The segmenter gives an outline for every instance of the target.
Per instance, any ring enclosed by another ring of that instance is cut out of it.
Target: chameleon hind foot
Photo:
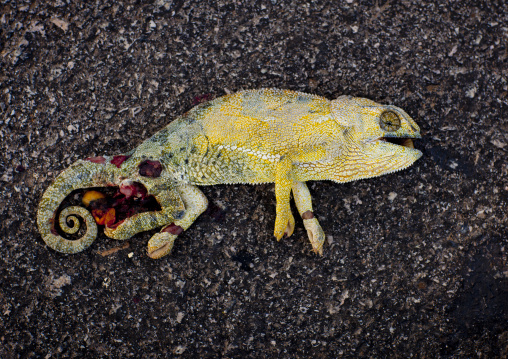
[[[150,258],[155,259],[159,259],[166,255],[170,254],[175,242],[177,235],[166,232],[159,232],[151,237],[148,243],[147,248],[147,254]]]
[[[182,217],[164,228],[158,233],[151,237],[148,243],[147,252],[148,256],[153,259],[158,259],[170,253],[174,245],[174,242],[178,236],[184,231],[189,228],[199,215],[205,211],[208,205],[208,201],[202,192],[196,187],[192,185],[185,184],[178,187],[178,191],[185,205],[185,210]]]
[[[304,226],[307,231],[308,237],[313,249],[316,254],[323,255],[323,246],[325,239],[325,234],[316,218],[311,218],[309,219],[303,219]]]
[[[293,181],[292,188],[295,203],[302,218],[310,242],[315,253],[322,255],[323,251],[323,246],[325,239],[325,235],[318,221],[313,212],[311,196],[308,188],[305,182]]]

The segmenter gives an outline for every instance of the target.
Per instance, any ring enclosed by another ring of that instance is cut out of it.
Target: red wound
[[[98,209],[96,209],[92,210],[92,216],[94,217],[95,221],[98,225],[105,225],[109,227],[109,226],[113,225],[116,221],[116,212],[114,208],[110,208],[106,210]]]
[[[146,177],[152,177],[154,178],[159,177],[162,171],[162,166],[160,162],[158,161],[145,160],[139,164],[139,174]]]
[[[123,155],[116,155],[118,156],[114,156],[110,163],[114,165],[118,168],[120,168],[123,162],[127,160],[131,156]]]
[[[103,156],[99,156],[95,157],[89,157],[84,160],[89,161],[94,163],[103,164],[107,161],[106,160]]]
[[[147,193],[147,189],[143,184],[129,180],[123,180],[116,193],[112,195],[109,190],[108,193],[102,193],[103,197],[99,196],[95,199],[91,196],[87,208],[92,214],[97,225],[104,225],[111,229],[115,229],[126,220],[138,214],[146,212],[155,212],[161,210],[160,206],[154,196]],[[86,197],[87,193],[86,194],[82,197]]]
[[[121,224],[125,221],[124,220],[120,220],[122,221],[117,222],[107,226],[107,227],[111,229],[115,229]]]
[[[167,232],[171,234],[177,235],[181,234],[184,230],[183,228],[173,223],[163,229],[162,232]]]
[[[119,192],[125,196],[128,199],[132,197],[142,198],[146,197],[147,194],[147,190],[145,186],[138,182],[126,181],[125,181],[120,184],[119,188]]]

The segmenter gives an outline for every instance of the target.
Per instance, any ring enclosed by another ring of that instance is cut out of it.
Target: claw
[[[305,219],[303,220],[305,228],[306,228],[309,240],[312,246],[315,253],[321,255],[323,254],[323,246],[325,239],[325,234],[316,218],[309,219]]]
[[[293,234],[295,226],[295,221],[293,216],[291,215],[290,214],[289,219],[286,228],[284,232],[284,238],[288,238],[289,237]]]
[[[276,237],[277,241],[280,241],[284,237],[288,237],[292,235],[294,230],[295,225],[295,221],[293,216],[290,211],[287,215],[280,215],[282,216],[277,215],[276,219],[275,224],[274,236]]]

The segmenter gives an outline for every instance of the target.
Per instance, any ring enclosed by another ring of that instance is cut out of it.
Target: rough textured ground
[[[393,357],[487,358],[508,356],[508,266],[507,193],[508,108],[507,65],[508,18],[505,1],[443,1],[423,4],[419,1],[273,1],[197,2],[185,0],[141,2],[97,1],[86,5],[61,0],[38,2],[3,0],[0,13],[0,232],[0,358],[89,358],[226,357]],[[421,126],[424,138],[416,144],[425,154],[411,169],[380,178],[342,185],[327,182],[311,183],[316,213],[329,238],[323,258],[312,254],[300,220],[293,237],[278,243],[272,237],[275,209],[273,185],[204,187],[212,207],[178,240],[172,255],[156,262],[144,255],[149,232],[128,240],[129,247],[103,257],[100,252],[123,245],[101,235],[88,251],[75,255],[62,255],[47,248],[37,233],[35,211],[42,192],[62,169],[81,157],[126,152],[203,98],[261,86],[306,91],[332,99],[344,93],[402,106]]]

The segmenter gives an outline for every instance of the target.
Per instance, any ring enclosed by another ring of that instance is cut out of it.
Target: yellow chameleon
[[[207,207],[207,199],[196,186],[239,183],[275,183],[276,215],[274,234],[277,240],[292,235],[295,223],[289,204],[291,192],[308,234],[313,250],[321,255],[325,236],[320,224],[314,216],[310,194],[305,182],[311,180],[331,180],[339,183],[382,175],[407,168],[423,154],[412,146],[412,139],[421,138],[418,125],[399,107],[382,105],[367,99],[342,96],[332,101],[318,96],[286,90],[260,89],[224,96],[195,107],[128,153],[115,156],[102,156],[77,161],[59,175],[44,194],[39,205],[37,221],[40,232],[47,245],[61,253],[77,253],[90,246],[97,236],[98,215],[92,216],[89,210],[79,206],[67,207],[58,213],[61,202],[73,191],[81,188],[117,186],[122,200],[130,200],[122,204],[110,204],[94,213],[108,213],[102,217],[105,235],[115,239],[127,239],[140,232],[162,227],[148,242],[148,255],[152,258],[159,258],[170,253],[177,235],[187,229]],[[140,204],[148,198],[156,199],[158,210],[125,212],[125,203],[134,204],[139,207],[154,208]],[[77,234],[81,226],[80,219],[87,225],[80,238],[73,240],[64,238],[60,233]],[[84,201],[87,205],[93,198]]]

